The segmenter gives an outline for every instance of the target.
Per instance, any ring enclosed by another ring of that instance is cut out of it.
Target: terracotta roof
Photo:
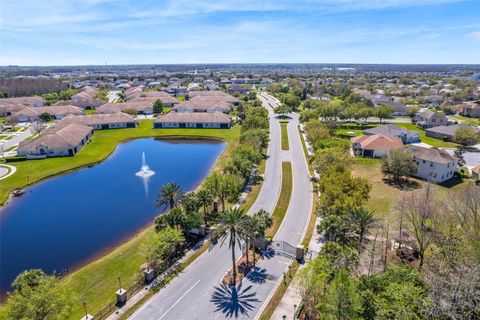
[[[60,124],[46,130],[40,134],[37,138],[27,141],[21,141],[17,150],[28,151],[36,150],[37,147],[41,145],[46,146],[51,149],[68,149],[77,146],[93,129],[91,127],[75,123],[68,124]]]
[[[97,108],[97,112],[100,113],[112,113],[122,112],[129,109],[134,109],[138,111],[139,112],[141,112],[148,109],[152,109],[153,107],[153,103],[149,101],[127,101],[129,102],[115,103],[107,103]]]
[[[32,106],[36,103],[44,103],[45,99],[41,97],[37,96],[33,96],[31,97],[22,97],[2,98],[0,100],[0,106],[7,105],[18,104],[22,104],[26,106]]]
[[[480,174],[480,164],[476,166],[471,169],[472,172],[475,173]]]
[[[217,123],[231,123],[231,117],[223,113],[219,112],[189,112],[185,113],[175,112],[170,112],[166,114],[158,116],[154,123]]]
[[[377,134],[373,135],[364,135],[356,137],[351,139],[352,143],[359,143],[362,149],[373,150],[377,149],[384,150],[389,150],[402,148],[403,146],[402,140],[400,138],[393,136],[389,136],[382,134]]]
[[[455,157],[452,156],[445,151],[437,148],[429,148],[418,146],[410,145],[406,147],[409,151],[413,153],[416,158],[433,162],[441,164],[445,164],[457,161],[456,160]]]
[[[70,115],[66,117],[59,122],[60,124],[65,123],[77,123],[91,126],[96,125],[116,123],[128,123],[137,122],[137,120],[127,114],[123,113],[114,113],[112,114],[104,114],[82,115]]]
[[[105,101],[95,98],[89,98],[91,99],[87,99],[67,100],[61,100],[54,104],[54,106],[69,105],[71,105],[79,107],[84,108],[88,106],[93,106],[98,107],[106,103],[105,102]]]
[[[79,114],[83,114],[84,113],[83,109],[75,106],[69,105],[63,105],[59,106],[54,106],[32,107],[26,107],[15,113],[10,116],[12,117],[16,117],[24,115],[25,116],[39,116],[42,114],[47,113],[53,115]]]

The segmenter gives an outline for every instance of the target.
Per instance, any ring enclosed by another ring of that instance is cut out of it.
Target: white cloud
[[[475,39],[480,40],[480,31],[474,31],[476,32],[472,32],[468,34],[471,38]]]

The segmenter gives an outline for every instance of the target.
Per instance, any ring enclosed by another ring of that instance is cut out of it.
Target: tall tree
[[[232,266],[232,274],[233,278],[231,283],[235,285],[237,276],[236,259],[235,251],[237,244],[241,251],[241,243],[249,237],[252,237],[252,232],[249,225],[249,218],[243,210],[238,208],[231,208],[220,215],[216,225],[212,232],[212,238],[213,242],[220,241],[220,246],[222,246],[228,238],[228,246],[231,250]]]
[[[390,106],[385,104],[382,104],[375,108],[375,114],[379,119],[379,120],[381,124],[382,120],[392,118],[393,110],[394,109]]]
[[[203,188],[205,189],[202,189],[197,192],[197,196],[199,205],[203,208],[204,219],[205,227],[208,227],[209,217],[208,211],[208,207],[213,203],[213,200],[211,192],[207,189]]]
[[[35,319],[56,320],[65,319],[70,316],[73,305],[72,297],[68,293],[65,286],[61,284],[56,277],[47,275],[40,270],[27,270],[20,274],[14,281],[12,285],[13,291],[8,297],[6,304],[6,313],[5,315],[7,320],[27,319]]]
[[[387,156],[382,159],[382,170],[384,174],[390,177],[395,183],[399,183],[403,178],[407,178],[417,172],[417,165],[415,161],[414,155],[410,152],[406,150],[391,150]]]
[[[350,214],[349,218],[352,225],[354,229],[358,235],[359,245],[361,246],[363,242],[364,238],[368,233],[370,229],[376,226],[377,220],[373,210],[369,210],[363,207],[359,207],[354,209]]]
[[[344,269],[340,269],[333,280],[332,283],[327,290],[323,301],[320,302],[319,306],[321,317],[321,319],[342,320],[347,320],[360,319],[360,315],[362,310],[358,292],[355,284],[349,276],[348,272]]]
[[[156,205],[160,207],[168,207],[171,211],[175,207],[183,203],[184,194],[180,186],[176,183],[168,183],[162,187],[159,192],[158,198],[155,202]]]

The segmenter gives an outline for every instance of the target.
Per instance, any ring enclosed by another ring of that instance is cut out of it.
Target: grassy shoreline
[[[139,138],[192,139],[217,139],[227,142],[227,145],[212,167],[211,171],[219,170],[227,159],[234,147],[238,144],[240,133],[240,127],[236,126],[229,130],[207,129],[151,129],[152,120],[141,120],[138,129],[119,129],[100,131],[95,132],[91,143],[84,147],[75,157],[46,159],[42,160],[11,163],[17,167],[17,173],[9,178],[3,180],[0,189],[0,201],[5,202],[9,194],[13,189],[27,186],[25,175],[46,166],[46,172],[43,171],[28,183],[29,186],[58,175],[64,174],[102,162],[115,151],[117,144]],[[115,298],[115,291],[118,286],[117,278],[121,277],[123,285],[127,287],[142,276],[139,266],[143,263],[144,259],[141,250],[143,240],[155,231],[152,223],[106,252],[101,253],[79,265],[77,269],[63,278],[62,282],[72,294],[75,302],[75,306],[70,319],[77,319],[81,318],[83,310],[82,302],[87,302],[90,313],[95,313]],[[10,179],[17,174],[20,169],[24,171],[20,178]],[[0,316],[2,313],[4,308],[0,308]],[[6,180],[9,184],[3,184]]]
[[[12,190],[28,187],[40,182],[58,175],[65,174],[86,167],[100,163],[109,157],[115,151],[117,144],[139,138],[199,138],[197,139],[210,138],[219,139],[228,142],[226,149],[219,159],[221,163],[226,159],[233,148],[238,142],[238,138],[240,134],[240,127],[236,126],[228,130],[210,129],[153,129],[153,119],[140,120],[138,128],[126,129],[96,130],[90,143],[82,148],[74,157],[54,158],[50,158],[39,160],[33,160],[9,163],[17,167],[17,172],[8,178],[3,180],[0,189],[0,205],[4,205],[8,200]],[[219,168],[219,161],[216,162],[214,169]]]

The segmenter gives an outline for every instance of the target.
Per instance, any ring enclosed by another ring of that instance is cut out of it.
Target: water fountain
[[[139,171],[135,174],[140,177],[145,178],[149,177],[155,174],[155,173],[152,169],[151,171],[150,167],[146,164],[145,153],[144,151],[142,154],[142,165],[140,171]]]

